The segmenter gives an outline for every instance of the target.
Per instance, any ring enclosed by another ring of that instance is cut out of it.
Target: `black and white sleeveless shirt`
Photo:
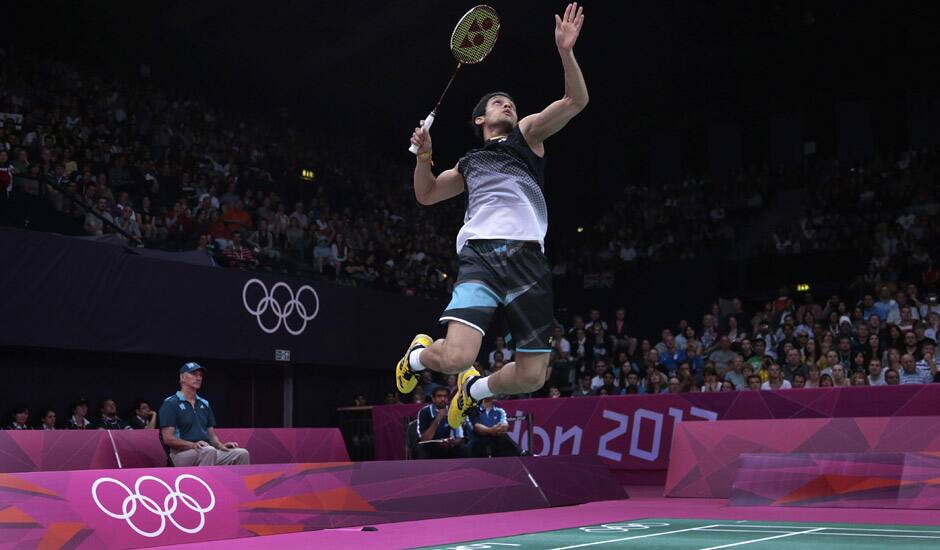
[[[458,163],[458,171],[464,176],[467,196],[467,205],[463,225],[457,236],[457,253],[470,239],[503,239],[538,242],[544,251],[544,240],[547,230],[547,205],[543,194],[545,160],[535,154],[529,146],[517,125],[508,136],[488,140],[482,148],[469,151]]]

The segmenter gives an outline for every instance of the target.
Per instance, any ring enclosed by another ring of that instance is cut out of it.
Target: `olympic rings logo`
[[[307,323],[317,316],[320,305],[319,298],[315,290],[309,285],[302,285],[295,295],[290,286],[283,282],[279,282],[273,285],[269,292],[264,282],[257,278],[253,278],[246,282],[243,288],[243,303],[247,311],[256,317],[258,325],[265,333],[272,334],[282,326],[292,335],[299,335],[307,328]],[[248,296],[249,288],[253,285],[260,286],[262,295],[253,308],[249,303]],[[312,295],[315,304],[312,308],[312,313],[308,313],[307,306],[300,299],[306,290]],[[303,323],[297,328],[292,327],[288,321],[292,316],[298,318]],[[279,289],[284,289],[286,301],[282,304],[275,296]],[[276,321],[273,326],[269,326],[272,316]],[[270,315],[265,315],[270,309]]]
[[[145,537],[151,538],[160,536],[166,528],[167,519],[179,530],[188,534],[200,533],[205,524],[205,514],[214,509],[216,501],[214,493],[206,482],[191,474],[181,474],[176,479],[172,489],[165,481],[153,476],[142,476],[136,481],[133,492],[123,483],[113,478],[105,477],[97,479],[91,487],[93,500],[102,512],[115,519],[125,520],[134,531]],[[114,483],[128,494],[123,500],[120,513],[115,513],[104,506],[99,499],[98,492],[99,486],[105,483]],[[206,506],[201,506],[195,498],[181,491],[180,484],[183,479],[191,479],[202,485],[208,493],[210,500]],[[144,531],[132,521],[138,509],[138,502],[144,510],[157,516],[160,521],[159,527],[152,531]],[[189,528],[182,525],[174,518],[179,502],[192,511],[199,514],[199,522],[195,527]],[[146,481],[152,481],[164,487],[168,494],[163,498],[162,508],[156,500],[141,494],[141,485]]]

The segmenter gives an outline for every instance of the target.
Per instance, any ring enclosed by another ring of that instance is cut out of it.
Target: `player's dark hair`
[[[478,102],[472,112],[470,123],[477,137],[482,139],[483,135],[481,127],[475,124],[475,120],[476,118],[485,114],[487,103],[488,105],[489,100],[496,96],[502,96],[506,97],[515,104],[514,98],[507,93],[498,91],[485,94]]]

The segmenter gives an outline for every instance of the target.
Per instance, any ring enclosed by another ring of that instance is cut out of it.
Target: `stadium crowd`
[[[40,197],[91,236],[113,232],[135,244],[171,250],[203,250],[234,268],[302,272],[348,284],[424,296],[448,296],[457,269],[452,239],[462,218],[460,200],[428,209],[414,203],[409,165],[369,154],[357,143],[339,153],[289,124],[288,118],[225,112],[194,96],[161,88],[146,77],[131,81],[92,74],[53,60],[4,53],[0,77],[0,200],[13,201],[19,193]],[[854,249],[868,252],[867,269],[839,295],[818,304],[807,294],[795,302],[787,296],[762,304],[715,306],[698,322],[680,320],[653,339],[638,338],[651,327],[626,327],[623,314],[605,304],[556,331],[550,376],[537,396],[563,396],[922,383],[936,380],[935,348],[940,319],[935,289],[940,273],[933,264],[938,238],[936,183],[940,156],[925,150],[907,153],[893,163],[879,160],[851,166],[822,161],[796,178],[766,170],[743,172],[725,183],[693,177],[671,186],[626,185],[621,194],[597,209],[581,237],[563,236],[553,246],[555,273],[563,278],[571,266],[583,273],[627,266],[634,262],[685,259],[718,253],[736,240],[745,222],[771,206],[779,188],[806,188],[805,209],[753,252],[786,254]],[[491,373],[512,359],[512,343],[496,342],[480,366]],[[453,389],[456,379],[428,373],[411,400],[425,402],[439,384]]]
[[[611,318],[603,318],[601,309],[591,309],[588,316],[574,315],[570,327],[557,327],[553,338],[550,374],[540,392],[516,397],[551,397],[701,392],[940,383],[940,360],[936,353],[940,324],[940,300],[932,284],[924,295],[921,285],[884,282],[854,302],[835,295],[820,303],[809,293],[800,294],[795,301],[784,289],[779,297],[749,311],[738,298],[714,304],[698,323],[679,319],[674,327],[663,328],[658,339],[639,339],[625,321],[625,310],[619,307]],[[513,344],[497,336],[490,351],[475,365],[486,373],[496,372],[513,358]],[[440,377],[424,370],[422,382],[409,398],[410,402],[423,402],[440,385],[455,390],[455,376]]]

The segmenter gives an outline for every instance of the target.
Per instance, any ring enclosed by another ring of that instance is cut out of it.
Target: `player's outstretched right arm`
[[[414,173],[414,188],[417,201],[423,205],[430,205],[454,197],[464,191],[464,178],[455,167],[445,171],[435,177],[431,169],[433,165],[432,154],[432,142],[428,131],[423,128],[423,120],[413,132],[410,142],[418,146],[416,157],[416,165]]]

